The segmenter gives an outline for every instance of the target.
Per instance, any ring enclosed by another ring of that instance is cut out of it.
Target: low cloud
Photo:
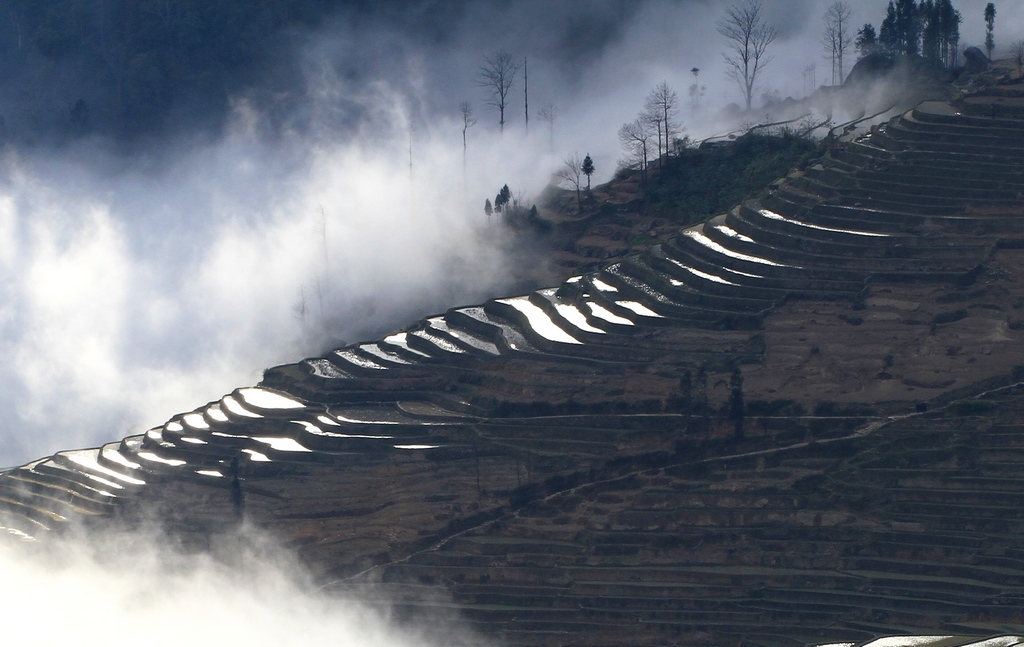
[[[428,622],[420,616],[415,623],[397,620],[381,590],[365,585],[358,595],[324,595],[294,558],[248,527],[218,539],[230,561],[217,560],[207,553],[186,551],[167,544],[156,531],[101,535],[51,541],[44,547],[29,547],[0,540],[0,571],[5,575],[0,601],[5,616],[0,626],[0,639],[9,644],[36,642],[112,647],[146,644],[156,647],[189,644],[243,644],[253,647],[307,644],[350,645],[360,647],[390,647],[482,644],[455,617],[441,613]],[[378,599],[371,608],[365,601]]]
[[[528,155],[502,155],[503,142],[494,137],[476,144],[495,163],[480,160],[464,175],[461,150],[423,129],[413,132],[413,170],[408,169],[408,130],[402,107],[381,94],[369,98],[377,111],[373,129],[335,138],[280,137],[270,141],[259,134],[259,116],[241,109],[232,132],[223,140],[165,156],[151,166],[125,163],[93,143],[57,154],[8,152],[3,161],[6,180],[0,184],[0,405],[0,464],[12,464],[62,449],[108,442],[216,398],[236,386],[255,383],[265,367],[320,353],[343,342],[372,338],[431,312],[480,300],[514,286],[515,241],[483,216],[482,199],[501,186],[497,169],[527,164]]]

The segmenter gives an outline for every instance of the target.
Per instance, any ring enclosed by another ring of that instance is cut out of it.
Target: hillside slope
[[[951,103],[926,102],[779,181],[769,191],[649,249],[553,287],[430,316],[393,335],[268,370],[259,386],[243,388],[146,432],[100,448],[62,452],[0,475],[0,523],[20,537],[42,538],[80,522],[97,528],[156,516],[185,541],[203,549],[245,518],[294,547],[320,579],[340,588],[373,584],[408,599],[412,609],[436,604],[439,589],[466,618],[516,644],[800,644],[912,631],[972,633],[1022,632],[1018,460],[1021,381],[1024,182],[1024,85],[992,86]]]

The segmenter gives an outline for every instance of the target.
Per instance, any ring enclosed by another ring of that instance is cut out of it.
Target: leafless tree
[[[1017,66],[1018,76],[1024,76],[1024,40],[1020,40],[1014,46],[1012,52],[1013,59]]]
[[[678,127],[675,118],[678,113],[678,94],[663,80],[651,91],[645,102],[645,113],[656,129],[658,136],[658,149],[659,167],[661,166],[663,151],[666,156],[670,149],[672,138]]]
[[[809,96],[814,93],[817,88],[816,85],[816,65],[812,63],[805,67],[802,73],[804,85],[804,93]]]
[[[524,190],[516,190],[512,195],[511,200],[511,204],[513,209],[518,209],[523,208],[526,202],[526,194]]]
[[[573,153],[563,159],[563,165],[555,174],[555,178],[561,183],[575,189],[577,197],[578,212],[582,212],[582,192],[583,160],[578,152],[574,151]]]
[[[831,4],[828,8],[824,17],[825,28],[822,38],[822,44],[826,53],[826,58],[831,59],[832,69],[832,85],[842,84],[844,76],[844,56],[851,46],[853,39],[853,33],[850,26],[851,14],[851,9],[848,3],[840,0]]]
[[[657,145],[657,151],[656,156],[660,170],[662,162],[661,149],[662,151],[663,132],[661,119],[659,113],[648,110],[645,110],[639,114],[638,119],[644,122],[652,139],[656,137],[656,140],[650,143]]]
[[[502,51],[485,57],[485,65],[480,68],[479,86],[486,88],[489,94],[487,104],[499,111],[499,128],[503,132],[504,123],[504,114],[509,94],[516,75],[521,67],[519,63],[514,61],[511,55]]]
[[[477,123],[471,104],[467,101],[463,101],[460,105],[460,112],[463,124],[462,132],[464,148],[464,166],[465,162],[467,147],[467,130]]]
[[[641,117],[622,126],[618,133],[620,141],[627,154],[626,164],[637,167],[641,172],[642,181],[646,186],[648,163],[648,151],[650,140],[653,134],[647,121]]]
[[[772,59],[767,53],[768,48],[777,36],[776,30],[765,23],[762,13],[763,9],[761,0],[746,0],[727,9],[726,16],[718,25],[718,32],[726,38],[729,53],[724,54],[728,76],[737,82],[743,91],[747,110],[751,109],[753,92],[758,75]]]
[[[549,143],[553,146],[553,131],[554,125],[557,115],[556,108],[553,103],[549,103],[542,107],[538,114],[542,119],[548,123],[549,129]]]

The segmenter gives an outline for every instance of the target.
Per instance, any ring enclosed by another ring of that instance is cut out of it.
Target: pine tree
[[[588,153],[583,160],[581,170],[583,174],[587,176],[587,192],[590,193],[591,189],[591,176],[596,170],[591,157]]]
[[[505,184],[496,196],[494,203],[494,212],[499,213],[508,208],[511,201],[511,192],[507,184]]]
[[[899,53],[900,47],[895,6],[891,0],[888,4],[886,17],[881,24],[878,37],[878,41],[885,50],[893,54]]]
[[[896,6],[896,15],[902,53],[912,56],[919,54],[920,24],[918,8],[914,0],[898,0]]]
[[[941,1],[937,2],[930,0],[922,0],[918,8],[918,12],[923,22],[922,35],[922,44],[921,53],[924,58],[937,66],[943,63],[942,58]]]
[[[882,23],[879,35],[879,41],[891,54],[902,54],[913,56],[919,54],[920,36],[920,15],[915,0],[890,0],[888,5],[886,18]]]
[[[857,31],[857,36],[854,43],[857,50],[861,58],[862,58],[875,51],[878,46],[878,40],[874,26],[870,23],[866,23],[863,28]]]
[[[984,17],[986,25],[985,47],[990,60],[992,57],[992,53],[995,45],[994,38],[994,23],[996,12],[994,3],[989,2],[984,9]]]
[[[700,110],[701,100],[706,90],[706,86],[699,83],[699,75],[701,70],[697,67],[693,67],[690,71],[695,81],[689,86],[688,91],[690,102],[691,112],[695,117]]]
[[[951,0],[935,0],[940,37],[940,57],[943,65],[947,67],[955,67],[957,58],[960,35],[959,26],[962,21],[962,16],[953,6]]]

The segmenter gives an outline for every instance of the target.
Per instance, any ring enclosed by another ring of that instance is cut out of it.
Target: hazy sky
[[[621,155],[616,135],[619,125],[635,117],[652,86],[665,79],[683,97],[680,120],[691,137],[706,136],[724,127],[718,112],[728,102],[741,102],[738,88],[724,77],[721,39],[714,29],[726,4],[697,0],[491,1],[375,3],[326,21],[321,29],[295,34],[265,82],[235,95],[224,133],[212,139],[182,131],[125,155],[97,136],[57,148],[8,146],[0,167],[0,465],[18,463],[62,449],[119,439],[216,398],[233,387],[257,382],[264,367],[323,352],[331,345],[375,336],[424,315],[508,291],[519,251],[483,218],[482,203],[506,183],[530,203],[573,150],[593,154],[597,182],[610,178]],[[825,1],[766,2],[767,17],[781,33],[758,90],[802,97],[807,66],[814,63],[819,84],[829,77],[820,42]],[[530,132],[526,134],[521,82],[512,89],[504,138],[477,82],[484,56],[502,48],[529,61]],[[1001,48],[1020,36],[1007,30],[1024,25],[1024,3],[998,4],[996,39]],[[959,0],[964,44],[983,42],[982,1]],[[479,123],[469,129],[465,173],[458,105],[471,102]],[[881,22],[885,2],[854,3],[854,23]],[[696,66],[707,90],[698,113],[692,112],[685,95]],[[550,102],[556,108],[553,143],[537,111]]]

